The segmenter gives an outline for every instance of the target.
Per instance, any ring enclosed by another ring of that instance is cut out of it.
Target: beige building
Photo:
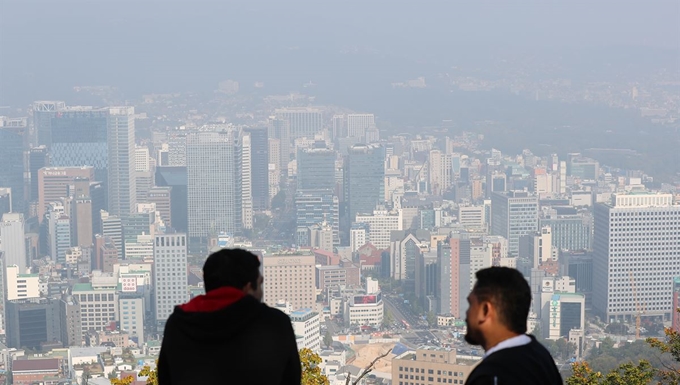
[[[90,166],[82,167],[51,167],[41,168],[38,172],[38,220],[42,222],[46,212],[47,205],[51,202],[56,201],[60,201],[60,198],[68,197],[68,191],[69,185],[74,185],[75,178],[85,178],[91,181],[95,181],[94,172],[94,168]]]
[[[21,299],[38,298],[40,297],[40,293],[39,286],[40,288],[39,275],[37,274],[23,274],[17,265],[11,265],[6,267],[6,276],[7,296],[6,300],[9,301]]]
[[[264,302],[272,307],[278,302],[286,302],[290,303],[293,309],[308,308],[313,308],[316,301],[315,271],[315,257],[311,254],[296,253],[296,254],[277,255],[265,256],[263,260],[264,294]]]
[[[464,384],[468,376],[474,368],[480,361],[457,360],[455,349],[450,349],[435,347],[421,347],[415,351],[408,351],[396,357],[392,361],[392,384],[397,385],[417,385]]]

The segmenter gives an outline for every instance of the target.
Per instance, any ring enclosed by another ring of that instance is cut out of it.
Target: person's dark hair
[[[250,282],[254,290],[256,290],[260,274],[259,270],[260,262],[257,256],[243,249],[223,249],[210,255],[207,259],[203,267],[203,273],[205,289],[208,292],[221,287],[232,287],[241,289]]]
[[[519,334],[524,334],[527,330],[527,320],[531,304],[531,291],[529,285],[526,280],[518,270],[506,267],[490,267],[476,272],[477,281],[473,289],[473,293],[476,297],[478,302],[488,301],[492,303],[495,307],[499,316],[499,321],[503,323],[510,330]]]

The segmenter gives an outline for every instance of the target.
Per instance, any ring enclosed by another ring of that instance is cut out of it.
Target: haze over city
[[[359,2],[267,1],[5,1],[0,4],[0,274],[3,295],[0,316],[0,384],[116,384],[130,376],[141,384],[156,381],[156,364],[168,319],[180,306],[207,293],[202,269],[208,255],[223,249],[244,248],[257,256],[263,280],[262,303],[289,316],[304,366],[311,355],[320,359],[318,375],[329,384],[463,384],[485,358],[484,349],[466,342],[468,299],[478,271],[497,265],[519,270],[533,292],[526,331],[547,348],[566,382],[586,367],[607,374],[626,362],[649,361],[648,380],[679,378],[679,357],[659,352],[646,339],[672,343],[680,328],[680,229],[680,4],[676,1]],[[419,356],[440,352],[433,362]],[[662,377],[670,367],[676,377]]]

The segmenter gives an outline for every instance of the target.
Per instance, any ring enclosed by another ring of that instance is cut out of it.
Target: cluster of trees
[[[645,341],[636,341],[616,349],[613,348],[614,342],[610,339],[603,340],[599,348],[593,350],[589,362],[577,362],[572,365],[572,374],[566,381],[567,385],[647,385],[654,382],[661,384],[680,384],[680,333],[669,328],[665,328],[665,339],[649,338]]]

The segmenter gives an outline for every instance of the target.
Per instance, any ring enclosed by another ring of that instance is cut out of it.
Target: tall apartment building
[[[491,234],[505,237],[508,241],[508,252],[510,256],[518,256],[519,250],[519,241],[520,237],[538,231],[538,201],[537,197],[521,191],[512,191],[505,193],[494,192],[491,197]]]
[[[279,119],[283,119],[289,121],[290,133],[290,139],[292,140],[305,137],[309,139],[313,139],[315,135],[323,129],[323,120],[322,111],[319,109],[307,107],[303,107],[301,108],[292,108],[276,109],[274,115]]]
[[[23,214],[17,213],[6,213],[2,215],[2,220],[0,223],[0,251],[4,253],[3,262],[3,266],[17,265],[21,272],[25,272],[28,265],[26,254],[25,231],[25,224]]]
[[[210,132],[190,133],[187,137],[188,212],[189,238],[194,239],[205,239],[211,234],[216,234],[220,232],[235,233],[239,232],[242,227],[241,217],[242,213],[241,202],[241,171],[239,167],[239,161],[240,151],[236,132],[232,131],[224,132]]]
[[[315,274],[315,256],[307,254],[287,254],[283,255],[275,255],[265,256],[262,260],[262,266],[264,281],[264,302],[271,306],[281,302],[286,302],[290,304],[293,309],[308,308],[313,308],[316,301]]]
[[[75,184],[76,179],[87,179],[90,181],[95,181],[95,171],[93,167],[89,166],[83,166],[81,167],[49,167],[38,170],[38,219],[42,224],[47,207],[50,202],[58,202],[62,198],[69,197],[69,187]]]
[[[392,363],[392,383],[396,385],[408,385],[412,384],[425,385],[433,385],[446,383],[451,384],[464,384],[467,378],[474,368],[480,361],[470,361],[457,359],[455,349],[434,347],[421,347],[414,351],[407,351],[393,358]]]
[[[107,124],[108,136],[107,135],[108,149],[108,211],[114,215],[124,216],[133,213],[136,208],[135,148],[135,126],[134,107],[110,107]]]
[[[187,235],[183,233],[175,233],[173,234],[160,234],[155,236],[154,243],[154,268],[155,308],[155,319],[157,327],[162,328],[176,305],[189,301],[187,262]]]
[[[348,114],[346,119],[347,129],[347,137],[365,138],[367,130],[375,127],[375,119],[373,114]]]
[[[675,310],[672,305],[673,278],[680,276],[680,263],[677,258],[680,253],[680,239],[674,235],[680,230],[680,205],[674,204],[672,194],[666,194],[635,191],[627,194],[614,194],[610,204],[597,204],[594,210],[593,281],[593,306],[599,316],[608,322],[625,319],[632,320],[637,313],[636,302],[641,305],[645,316],[659,317],[668,322]]]

